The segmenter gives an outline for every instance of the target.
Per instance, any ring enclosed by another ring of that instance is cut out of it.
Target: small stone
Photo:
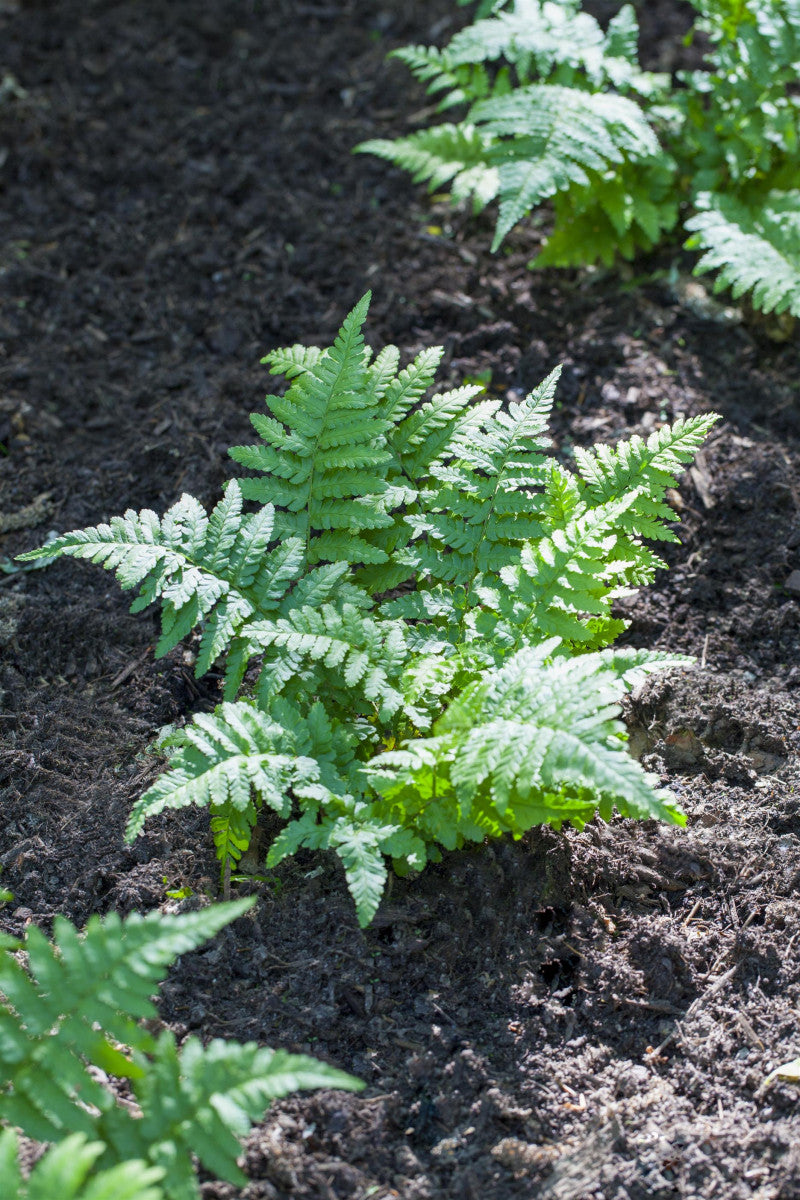
[[[794,595],[800,595],[800,570],[794,569],[790,574],[786,580],[784,586],[786,590]]]

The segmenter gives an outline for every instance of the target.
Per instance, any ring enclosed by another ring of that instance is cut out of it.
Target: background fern
[[[571,266],[631,257],[656,245],[675,228],[681,208],[687,213],[688,247],[704,250],[696,271],[719,270],[714,290],[732,287],[735,297],[749,292],[756,308],[800,315],[800,188],[800,105],[795,88],[800,57],[800,10],[794,0],[691,0],[698,14],[695,29],[704,33],[710,46],[704,70],[682,73],[675,88],[668,77],[642,72],[637,61],[638,28],[633,7],[624,4],[605,30],[573,0],[518,0],[512,5],[482,5],[473,24],[460,31],[443,50],[416,45],[394,52],[439,101],[439,111],[464,108],[464,116],[394,140],[372,139],[356,148],[394,162],[436,192],[449,183],[453,202],[471,198],[476,211],[498,198],[499,208],[492,250],[496,250],[512,228],[542,202],[551,201],[556,222],[534,265]]]
[[[241,1137],[273,1099],[303,1087],[361,1087],[354,1078],[309,1058],[218,1040],[205,1047],[191,1037],[179,1048],[169,1030],[155,1038],[138,1021],[158,1016],[150,997],[177,956],[195,948],[253,905],[251,898],[187,914],[92,918],[83,935],[62,918],[56,917],[52,944],[33,926],[21,944],[3,935],[0,945],[0,1120],[38,1140],[60,1142],[70,1147],[71,1171],[66,1170],[67,1152],[53,1153],[35,1170],[24,1194],[31,1200],[58,1197],[57,1180],[76,1192],[96,1163],[102,1171],[80,1194],[82,1200],[127,1196],[132,1200],[196,1200],[200,1197],[192,1156],[218,1177],[243,1185],[247,1181],[237,1166]],[[129,1080],[140,1112],[122,1106],[91,1068]],[[15,1141],[7,1135],[0,1142],[0,1176],[19,1192],[21,1185],[15,1167]],[[28,964],[21,962],[16,950],[25,950]]]
[[[611,610],[614,599],[649,581],[661,561],[644,540],[675,538],[665,496],[716,418],[694,417],[617,446],[575,452],[576,473],[549,457],[547,427],[559,371],[509,410],[470,385],[426,398],[442,351],[427,349],[402,371],[393,346],[372,359],[361,334],[369,296],[346,318],[331,350],[290,347],[267,357],[292,380],[285,397],[267,397],[268,415],[253,415],[262,443],[233,450],[233,457],[257,473],[232,483],[210,516],[188,496],[160,519],[146,511],[61,537],[26,558],[68,555],[99,561],[140,592],[134,607],[160,599],[163,630],[160,652],[192,629],[199,631],[199,673],[221,652],[226,656],[226,701],[212,714],[201,714],[167,740],[168,768],[133,808],[126,835],[133,839],[150,816],[191,804],[207,807],[224,879],[246,850],[261,811],[269,808],[287,823],[267,854],[270,867],[301,847],[333,850],[341,861],[362,925],[372,919],[386,881],[386,857],[401,870],[420,869],[437,848],[508,831],[518,836],[536,822],[584,821],[597,810],[680,819],[628,756],[611,701],[625,692],[631,662],[599,654],[626,626]],[[503,717],[492,697],[518,695],[521,711]],[[254,660],[250,697],[235,699]],[[261,502],[258,512],[242,515],[244,495]],[[659,669],[682,659],[641,655]],[[549,697],[537,706],[527,686]]]
[[[732,197],[707,193],[698,197],[698,212],[685,225],[692,235],[686,245],[705,251],[697,264],[696,274],[718,269],[714,285],[715,293],[730,287],[735,299],[749,292],[754,307],[765,312],[787,312],[800,317],[800,194],[772,191],[757,205],[748,206]]]

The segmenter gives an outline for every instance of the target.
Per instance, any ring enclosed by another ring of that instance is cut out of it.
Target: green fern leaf
[[[28,930],[24,944],[29,960],[28,971],[8,952],[0,952],[0,1064],[3,1068],[3,1083],[0,1087],[0,1118],[40,1140],[53,1140],[75,1131],[92,1137],[96,1121],[87,1108],[77,1106],[75,1097],[103,1112],[113,1104],[113,1097],[85,1070],[85,1061],[105,1068],[111,1059],[116,1074],[140,1075],[141,1067],[112,1052],[107,1038],[135,1048],[148,1049],[150,1042],[131,1018],[154,1017],[157,1012],[150,998],[174,958],[196,947],[252,905],[250,899],[168,919],[158,913],[145,917],[91,919],[82,938],[64,919],[56,917],[52,946],[34,926]]]
[[[270,352],[261,360],[262,364],[269,365],[273,373],[285,374],[290,379],[307,372],[317,365],[323,352],[317,347],[307,347],[300,344],[296,344],[290,347],[278,349]]]
[[[457,583],[469,589],[480,572],[495,571],[518,557],[520,545],[543,532],[536,512],[542,505],[541,491],[546,475],[546,461],[543,452],[550,440],[544,434],[559,372],[555,371],[519,405],[509,412],[483,409],[478,421],[455,427],[445,451],[429,470],[438,485],[421,492],[417,512],[408,513],[406,520],[418,537],[425,535],[425,543],[411,546],[420,571],[437,581]]]
[[[262,439],[259,445],[234,447],[229,453],[238,463],[261,472],[261,478],[240,480],[243,496],[277,507],[277,528],[282,535],[292,534],[302,539],[309,564],[320,561],[369,562],[384,558],[360,534],[392,523],[385,509],[386,468],[390,455],[382,443],[389,423],[379,412],[380,397],[390,381],[389,357],[380,361],[377,374],[367,366],[362,331],[371,296],[368,292],[345,320],[332,347],[314,359],[307,357],[285,397],[267,397],[270,416],[254,414],[251,421]]]
[[[0,1194],[6,1200],[86,1200],[164,1200],[164,1192],[156,1185],[163,1177],[163,1171],[140,1160],[129,1161],[98,1173],[92,1170],[105,1149],[102,1142],[90,1142],[81,1134],[72,1135],[50,1150],[36,1164],[27,1180],[23,1181],[17,1162],[17,1137],[13,1130],[0,1131]]]
[[[602,172],[613,164],[658,156],[660,146],[642,110],[631,100],[612,94],[592,94],[555,85],[534,84],[506,95],[477,103],[470,116],[495,142],[488,158],[499,168],[500,212],[492,247],[495,251],[510,230],[539,203],[575,186],[589,184],[589,171]]]
[[[515,653],[503,667],[467,688],[437,724],[434,737],[417,739],[379,757],[367,768],[372,784],[384,799],[375,812],[419,833],[424,840],[440,840],[446,845],[508,831],[518,835],[535,824],[571,821],[579,826],[598,810],[607,820],[614,805],[623,815],[652,816],[683,824],[684,818],[667,793],[654,791],[650,780],[625,749],[616,705],[624,687],[612,662],[593,654],[547,662],[558,645],[557,639]]]
[[[590,450],[575,448],[575,461],[584,484],[583,498],[593,506],[603,504],[626,495],[636,489],[637,496],[620,517],[620,528],[632,538],[647,538],[664,541],[677,541],[676,536],[663,522],[675,520],[675,513],[664,501],[666,490],[676,486],[678,477],[695,454],[718,418],[712,414],[689,418],[679,418],[670,426],[665,426],[651,434],[645,442],[637,435],[615,446],[599,445]]]
[[[156,647],[156,656],[163,656],[196,627],[205,625],[196,671],[200,676],[230,644],[242,624],[250,617],[270,613],[303,569],[303,544],[296,538],[267,553],[273,530],[274,510],[268,506],[255,515],[242,515],[242,495],[234,480],[209,517],[195,499],[185,494],[160,520],[151,510],[129,511],[122,517],[113,517],[109,523],[69,533],[22,557],[26,560],[53,559],[63,555],[90,560],[114,571],[123,589],[140,589],[131,611],[137,612],[159,599],[162,604],[162,634]]]
[[[476,212],[481,210],[497,195],[499,183],[498,171],[487,159],[491,139],[474,125],[465,122],[458,124],[442,124],[396,140],[374,139],[358,144],[356,151],[375,155],[409,172],[415,182],[426,182],[430,192],[440,190],[445,184],[450,184],[452,197],[455,202],[471,199]]]
[[[239,1137],[247,1133],[253,1120],[259,1119],[272,1100],[301,1089],[328,1087],[358,1091],[363,1085],[353,1077],[310,1058],[269,1050],[252,1043],[238,1044],[216,1039],[204,1048],[197,1038],[189,1038],[178,1052],[173,1034],[162,1033],[152,1053],[152,1069],[136,1082],[135,1091],[143,1116],[135,1121],[119,1107],[106,1116],[101,1130],[113,1152],[120,1158],[135,1152],[164,1169],[164,1188],[171,1200],[199,1200],[199,1190],[192,1165],[193,1154],[214,1175],[242,1187],[248,1182],[236,1161],[241,1152]]]
[[[516,645],[555,635],[564,641],[580,646],[595,639],[594,626],[585,620],[586,615],[608,617],[618,570],[611,555],[617,540],[617,530],[625,513],[636,500],[636,492],[624,496],[577,515],[562,529],[532,545],[523,546],[519,566],[504,567],[499,574],[506,592],[481,591],[480,598],[487,604],[494,600],[501,615],[507,617]]]
[[[293,610],[289,618],[253,623],[246,630],[251,643],[263,650],[278,648],[297,662],[305,660],[325,666],[329,675],[329,686],[346,689],[350,694],[355,690],[380,712],[382,719],[387,719],[401,706],[402,698],[393,682],[401,673],[405,659],[405,643],[403,626],[400,622],[382,621],[366,615],[350,602],[339,605],[325,604],[318,608],[304,607]]]
[[[286,818],[291,811],[291,788],[316,783],[319,778],[319,767],[315,761],[296,754],[295,741],[285,729],[267,714],[246,703],[224,703],[212,714],[198,714],[173,740],[174,749],[168,768],[134,805],[126,830],[126,840],[131,841],[140,833],[146,820],[162,811],[192,805],[210,808],[217,821],[216,832],[228,838],[228,855],[236,861],[247,844],[241,845],[246,828],[252,828],[252,796]]]
[[[4,1068],[0,1096],[0,1118],[38,1139],[61,1141],[73,1151],[71,1175],[62,1170],[67,1156],[55,1154],[33,1173],[25,1200],[51,1200],[56,1179],[77,1188],[96,1159],[104,1173],[92,1178],[79,1200],[157,1200],[163,1193],[148,1186],[161,1179],[165,1200],[200,1200],[192,1155],[228,1181],[245,1182],[235,1163],[241,1148],[237,1139],[273,1098],[300,1087],[330,1086],[354,1089],[362,1086],[357,1080],[313,1060],[276,1053],[261,1047],[217,1041],[205,1048],[193,1038],[178,1052],[174,1035],[165,1031],[157,1041],[133,1019],[157,1015],[151,996],[174,957],[194,948],[253,905],[249,899],[175,917],[156,913],[146,916],[92,918],[83,936],[59,917],[52,946],[37,928],[30,927],[21,948],[27,951],[27,967],[9,950],[0,951],[0,1064]],[[129,1078],[142,1115],[136,1116],[121,1105],[90,1066]],[[10,1140],[0,1140],[0,1171],[18,1183]],[[76,1133],[98,1141],[89,1147],[69,1136]]]
[[[699,211],[686,222],[686,228],[692,235],[686,243],[686,247],[705,251],[695,267],[695,275],[718,269],[714,292],[730,288],[735,298],[751,292],[754,307],[764,312],[789,313],[800,318],[800,195],[796,192],[773,191],[757,200],[757,206],[750,207],[735,197],[707,193],[697,196],[696,203]]]

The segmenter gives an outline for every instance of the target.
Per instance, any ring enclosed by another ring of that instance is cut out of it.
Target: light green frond
[[[800,193],[772,191],[751,208],[732,196],[705,193],[697,197],[698,212],[686,222],[686,228],[692,235],[685,245],[704,252],[695,269],[695,275],[718,269],[714,285],[715,293],[730,287],[735,299],[747,293],[751,294],[754,307],[764,312],[789,313],[800,318]]]
[[[23,948],[29,953],[27,970],[9,951],[0,951],[0,1062],[3,1082],[0,1086],[0,1119],[40,1140],[57,1140],[70,1133],[95,1134],[95,1119],[89,1110],[76,1103],[77,1098],[103,1113],[111,1109],[115,1098],[86,1069],[87,1062],[117,1075],[138,1076],[143,1068],[133,1059],[113,1047],[112,1041],[134,1048],[149,1049],[150,1037],[131,1020],[157,1015],[150,999],[174,958],[198,946],[253,904],[250,899],[172,918],[156,912],[147,916],[92,918],[83,936],[62,918],[56,918],[52,946],[35,926],[28,929]]]
[[[242,1149],[238,1138],[247,1133],[252,1122],[261,1118],[272,1100],[302,1089],[329,1087],[358,1091],[363,1085],[353,1077],[310,1058],[264,1048],[252,1043],[239,1044],[216,1039],[204,1047],[197,1038],[188,1038],[178,1052],[172,1033],[162,1033],[153,1052],[153,1068],[135,1083],[136,1098],[143,1112],[139,1121],[118,1109],[104,1120],[101,1131],[119,1157],[136,1151],[164,1169],[164,1189],[171,1200],[199,1200],[200,1194],[191,1161],[195,1154],[204,1168],[218,1178],[243,1186],[248,1181],[236,1163]]]
[[[676,520],[675,513],[664,501],[666,490],[677,485],[677,480],[704,440],[718,417],[712,414],[689,418],[678,418],[672,425],[653,432],[645,441],[637,435],[614,446],[599,445],[589,450],[575,448],[575,459],[584,487],[583,500],[593,505],[603,504],[636,491],[637,497],[620,518],[619,527],[632,537],[671,541],[677,540],[663,522]]]
[[[503,568],[500,573],[501,586],[483,588],[479,596],[485,607],[496,611],[517,646],[540,641],[542,637],[556,636],[568,643],[579,646],[593,643],[597,632],[590,617],[608,617],[617,582],[617,573],[611,553],[617,541],[617,532],[622,516],[635,500],[635,492],[621,498],[580,513],[550,535],[522,548],[519,564]],[[476,636],[482,633],[481,624],[474,624]]]
[[[430,469],[437,486],[421,491],[416,511],[405,517],[417,537],[426,539],[409,547],[416,556],[419,570],[433,579],[470,587],[479,572],[497,571],[518,558],[520,545],[543,532],[536,515],[542,506],[541,488],[548,474],[544,452],[549,443],[545,431],[559,373],[555,370],[533,393],[509,411],[484,407],[478,421],[455,425],[442,452]]]
[[[362,562],[371,551],[360,533],[386,524],[386,469],[390,456],[383,443],[389,423],[381,414],[381,397],[391,382],[393,354],[386,352],[371,367],[367,366],[362,329],[371,299],[368,292],[345,320],[332,347],[313,359],[305,358],[303,373],[296,376],[285,396],[265,399],[270,415],[253,414],[252,422],[261,439],[261,444],[235,447],[229,452],[236,461],[259,472],[261,477],[240,480],[243,495],[264,505],[273,503],[278,510],[278,528],[303,540],[308,561]]]
[[[246,619],[272,611],[304,566],[302,543],[292,538],[268,553],[275,513],[270,505],[257,514],[243,515],[241,491],[233,480],[223,498],[209,516],[194,498],[186,495],[160,519],[151,510],[130,511],[106,524],[68,533],[23,557],[30,559],[56,558],[63,555],[90,560],[114,571],[123,590],[140,589],[131,611],[137,612],[156,601],[162,601],[162,634],[156,648],[157,657],[166,654],[196,627],[204,628],[196,671],[199,677],[225,651]]]
[[[244,841],[248,829],[253,828],[252,804],[265,805],[287,818],[291,810],[291,790],[319,780],[319,768],[317,762],[297,754],[294,738],[268,714],[245,702],[221,704],[213,714],[196,714],[192,721],[172,738],[173,749],[168,768],[134,805],[126,829],[126,839],[131,842],[141,831],[147,819],[167,809],[175,809],[191,805],[210,808],[216,821],[215,834],[234,848],[227,856],[237,859],[250,840]]]
[[[330,687],[350,689],[354,698],[361,696],[387,718],[400,708],[402,697],[395,686],[406,657],[404,630],[401,622],[375,619],[347,602],[339,606],[329,603],[317,608],[307,606],[293,610],[290,617],[254,623],[248,627],[247,635],[251,642],[264,650],[276,648],[298,659],[320,664],[327,670]]]
[[[369,924],[377,911],[387,879],[388,874],[381,843],[384,838],[394,832],[396,828],[379,824],[354,826],[349,822],[342,822],[330,833],[329,846],[336,852],[344,867],[347,884],[355,905],[359,924],[362,928]]]
[[[446,123],[395,140],[373,139],[362,143],[356,147],[357,152],[371,153],[409,172],[415,182],[426,182],[430,191],[436,191],[449,184],[455,201],[470,199],[478,212],[497,195],[499,180],[497,171],[487,158],[492,139],[471,123],[452,124]]]
[[[462,438],[468,430],[478,429],[497,412],[499,405],[496,400],[486,399],[476,404],[471,403],[484,391],[480,385],[466,385],[442,394],[435,395],[409,415],[392,433],[390,445],[406,476],[416,482],[424,480],[435,462],[447,452],[456,431],[462,431]]]
[[[656,156],[661,148],[642,110],[632,100],[613,94],[591,93],[555,85],[536,84],[476,104],[470,116],[494,142],[488,159],[499,168],[500,211],[492,249],[496,249],[511,229],[538,204],[575,185],[584,186],[589,182],[588,171],[603,172],[613,164]]]
[[[317,364],[323,352],[317,347],[308,347],[298,344],[289,347],[275,350],[270,352],[261,360],[262,364],[269,365],[272,373],[285,375],[291,379],[309,370]]]
[[[384,754],[369,766],[372,784],[385,800],[375,810],[413,829],[415,820],[425,824],[435,804],[441,824],[463,837],[480,838],[489,830],[520,834],[535,824],[571,821],[581,826],[598,809],[607,820],[614,806],[625,815],[654,816],[682,824],[683,816],[668,793],[654,791],[651,780],[625,750],[623,725],[618,719],[618,700],[625,687],[613,668],[596,655],[546,661],[557,645],[553,642],[517,652],[502,668],[467,688],[452,704],[435,728],[435,737],[407,742],[401,751]]]

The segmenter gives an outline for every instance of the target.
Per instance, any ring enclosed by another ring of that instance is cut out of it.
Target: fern
[[[248,899],[187,914],[92,918],[83,936],[62,918],[56,918],[52,945],[35,926],[28,929],[24,943],[5,938],[0,953],[0,1061],[4,1070],[0,1096],[0,1120],[37,1139],[72,1146],[74,1187],[84,1180],[95,1160],[103,1173],[90,1183],[81,1200],[100,1200],[112,1186],[129,1189],[131,1200],[154,1199],[163,1193],[146,1189],[157,1180],[167,1200],[197,1200],[199,1192],[192,1164],[194,1154],[210,1172],[239,1185],[247,1182],[235,1163],[240,1150],[238,1139],[272,1099],[304,1087],[357,1087],[357,1080],[320,1063],[255,1046],[216,1041],[205,1047],[190,1037],[179,1051],[173,1035],[166,1031],[156,1040],[138,1021],[158,1015],[150,997],[176,956],[193,949],[252,906]],[[140,1113],[121,1106],[93,1069],[129,1079]],[[55,1181],[64,1167],[64,1155],[54,1154],[33,1173],[28,1192],[30,1200],[37,1196],[36,1188]],[[0,1166],[19,1187],[12,1163],[13,1146],[8,1136],[0,1145]],[[14,952],[25,950],[27,966]],[[75,1137],[91,1139],[82,1149]]]
[[[735,296],[749,293],[757,309],[800,312],[800,259],[797,214],[800,210],[800,104],[795,93],[800,52],[800,11],[795,0],[691,0],[698,14],[695,29],[706,37],[709,48],[703,70],[682,73],[675,88],[667,77],[640,71],[637,59],[638,28],[632,6],[623,6],[605,30],[573,0],[519,0],[509,5],[483,5],[476,20],[442,48],[413,46],[394,52],[438,100],[438,111],[464,109],[463,117],[394,140],[374,139],[357,147],[399,165],[436,192],[449,183],[453,203],[471,198],[476,211],[497,198],[500,202],[492,248],[496,251],[512,228],[544,202],[550,201],[555,223],[533,265],[562,267],[632,258],[669,237],[684,214],[689,248],[704,250],[695,271],[719,270],[714,290],[731,287]]]
[[[130,1161],[97,1173],[93,1172],[94,1164],[106,1149],[101,1142],[90,1142],[81,1134],[71,1135],[38,1161],[27,1179],[23,1179],[17,1160],[17,1136],[11,1129],[0,1132],[0,1192],[5,1200],[85,1200],[164,1200],[164,1192],[157,1185],[163,1176],[161,1168],[149,1167],[142,1161]]]
[[[695,270],[697,274],[719,269],[714,285],[715,293],[730,287],[735,299],[748,292],[755,308],[765,312],[787,312],[800,317],[800,192],[788,193],[772,191],[757,207],[750,207],[732,197],[708,194],[698,197],[698,213],[685,224],[692,235],[686,245],[704,250]]]
[[[274,504],[280,512],[278,531],[301,538],[308,561],[359,562],[381,561],[381,552],[373,550],[361,534],[390,523],[386,510],[385,469],[389,453],[377,443],[388,426],[377,410],[388,380],[383,378],[383,364],[379,361],[370,369],[365,355],[362,328],[371,298],[368,293],[346,319],[332,348],[315,357],[307,356],[286,397],[267,397],[270,416],[254,414],[251,419],[261,439],[261,445],[233,447],[230,454],[238,463],[263,473],[263,478],[242,481],[243,495],[264,504]],[[278,370],[286,360],[277,358]]]
[[[65,555],[102,564],[106,570],[113,570],[123,589],[140,589],[130,611],[138,612],[157,600],[162,600],[162,633],[155,650],[158,657],[166,654],[199,625],[204,627],[196,667],[199,678],[230,645],[246,620],[278,609],[279,602],[304,569],[303,543],[297,538],[287,538],[267,553],[274,527],[274,508],[266,504],[258,514],[242,515],[242,493],[236,481],[231,481],[224,497],[208,516],[196,499],[185,494],[161,519],[147,508],[138,514],[131,510],[107,523],[67,534],[22,557],[27,560],[56,558]]]
[[[590,182],[590,171],[601,175],[613,165],[659,158],[659,144],[640,109],[632,100],[611,94],[588,94],[576,89],[554,85],[532,84],[507,95],[479,102],[471,113],[498,145],[489,158],[498,166],[500,209],[492,250],[496,250],[512,227],[544,200]]]
[[[187,497],[166,515],[136,514],[58,539],[34,554],[85,556],[116,570],[124,586],[141,588],[137,605],[160,599],[168,634],[199,628],[202,671],[221,653],[226,657],[226,699],[214,713],[202,713],[167,740],[168,768],[133,808],[126,835],[131,840],[158,813],[191,805],[208,808],[223,878],[240,861],[264,809],[286,822],[267,854],[270,868],[302,847],[338,854],[362,924],[369,922],[381,898],[389,857],[402,870],[421,868],[430,855],[472,838],[611,811],[678,819],[678,810],[658,794],[627,754],[612,708],[633,669],[663,669],[675,658],[600,654],[626,626],[612,611],[613,599],[648,582],[661,562],[647,542],[674,539],[666,495],[716,419],[700,416],[619,445],[575,452],[575,473],[550,458],[547,425],[559,377],[556,370],[522,402],[507,409],[472,385],[427,397],[441,352],[430,348],[401,370],[397,351],[389,346],[372,361],[361,336],[367,296],[344,323],[332,351],[290,347],[267,356],[293,379],[284,399],[267,401],[272,415],[254,422],[269,434],[264,446],[234,453],[259,473],[231,484],[210,517]],[[517,695],[522,674],[549,699],[537,709],[527,692],[518,722],[501,720],[493,696]],[[515,765],[500,809],[486,800],[501,786],[493,771],[505,753]],[[260,498],[261,509],[243,517],[243,495]],[[522,782],[529,769],[541,788],[531,800]],[[472,791],[458,763],[476,759]],[[254,660],[249,697],[235,699]],[[519,762],[502,738],[527,748]],[[340,545],[342,558],[325,561]]]
[[[620,687],[612,657],[588,654],[574,659],[548,661],[559,645],[556,638],[517,652],[501,667],[470,685],[455,699],[434,728],[434,736],[415,740],[374,760],[369,772],[372,784],[383,798],[377,810],[418,835],[422,843],[437,841],[452,849],[467,839],[478,840],[508,832],[518,835],[544,820],[558,827],[566,818],[579,827],[598,811],[609,819],[614,804],[624,815],[658,817],[682,823],[684,818],[667,793],[654,791],[650,780],[624,750],[622,725],[615,716]]]

